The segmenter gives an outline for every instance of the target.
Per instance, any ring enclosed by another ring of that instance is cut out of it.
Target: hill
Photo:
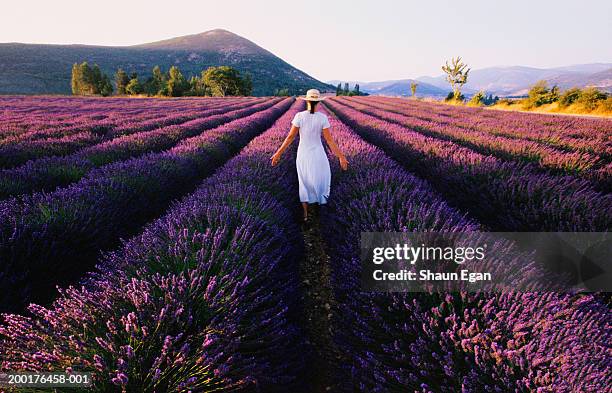
[[[288,88],[292,94],[302,93],[309,88],[317,88],[323,91],[331,91],[333,87],[316,80],[304,72],[292,66],[270,52],[243,37],[222,29],[217,29],[198,34],[174,38],[161,41],[125,47],[78,45],[50,45],[11,43],[0,43],[0,94],[69,94],[71,69],[72,63],[86,61],[92,64],[96,62],[105,73],[111,75],[120,67],[129,73],[136,72],[141,76],[149,76],[154,65],[159,65],[164,71],[176,64],[187,77],[198,74],[206,67],[220,65],[229,65],[241,71],[250,73],[253,80],[253,95],[273,95],[276,89]]]

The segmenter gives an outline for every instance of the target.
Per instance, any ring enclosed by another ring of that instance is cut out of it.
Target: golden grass
[[[612,109],[607,107],[607,106],[603,100],[595,109],[591,110],[580,104],[573,104],[567,107],[560,107],[557,102],[536,107],[531,108],[524,106],[524,103],[520,99],[511,104],[504,102],[500,102],[488,108],[499,110],[516,111],[525,112],[546,113],[559,114],[596,116],[599,117],[612,118]]]

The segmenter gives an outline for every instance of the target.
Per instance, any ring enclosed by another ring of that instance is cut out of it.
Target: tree
[[[469,104],[476,106],[481,106],[485,104],[487,99],[486,96],[485,92],[481,90],[473,96],[470,100]]]
[[[411,90],[412,96],[415,96],[417,91],[418,83],[416,82],[411,82],[410,86]]]
[[[172,66],[169,71],[169,74],[167,84],[167,92],[169,96],[175,97],[179,97],[183,95],[188,91],[189,85],[188,83],[180,71],[177,66]]]
[[[355,95],[360,95],[360,88],[359,84],[355,84],[354,91],[357,94]]]
[[[72,76],[71,81],[72,91],[74,95],[87,95],[94,94],[94,87],[93,72],[91,68],[86,61],[80,64],[74,63],[72,70]]]
[[[81,85],[82,81],[81,68],[79,64],[75,63],[74,63],[72,67],[71,80],[71,84],[72,94],[75,95],[81,95],[82,87]]]
[[[341,83],[338,83],[337,87],[336,88],[336,96],[341,96],[342,94],[342,88]]]
[[[275,96],[279,96],[283,97],[286,96],[290,96],[290,93],[288,88],[282,88],[280,89],[276,89],[274,94]]]
[[[113,87],[110,79],[107,74],[102,74],[101,80],[99,82],[98,86],[98,90],[99,94],[105,97],[112,95],[113,91]]]
[[[582,92],[581,89],[577,88],[572,88],[567,90],[560,96],[559,101],[559,106],[563,108],[571,105],[580,98]]]
[[[580,105],[590,112],[596,109],[600,102],[605,101],[608,97],[606,93],[600,91],[593,87],[589,87],[581,91],[580,97],[575,102]]]
[[[193,76],[189,79],[188,86],[189,84],[188,95],[193,96],[204,96],[205,94],[205,90],[204,86],[201,82],[200,78],[196,76]]]
[[[152,76],[147,79],[143,86],[143,90],[146,94],[151,96],[158,95],[167,95],[167,77],[162,72],[159,66],[155,66],[152,71]],[[134,77],[130,78],[134,80]]]
[[[126,93],[130,95],[135,95],[143,93],[143,89],[138,78],[134,78],[129,81],[129,82],[126,87]]]
[[[462,63],[461,57],[451,58],[451,65],[447,60],[445,65],[442,67],[442,71],[447,75],[446,79],[451,85],[455,99],[460,101],[461,95],[461,89],[467,82],[470,69],[471,68],[467,68],[467,64]]]
[[[112,94],[113,89],[110,80],[107,75],[102,73],[98,65],[96,64],[91,68],[86,61],[80,64],[74,64],[72,68],[71,83],[72,91],[74,95],[93,95],[100,94],[106,96]]]
[[[213,96],[243,96],[250,95],[252,90],[252,82],[249,75],[243,78],[238,70],[228,66],[220,66],[216,67],[210,67],[206,70],[202,72],[202,80],[206,87],[207,93]]]
[[[538,107],[542,105],[549,104],[555,102],[559,99],[560,94],[558,86],[553,86],[553,88],[549,89],[546,81],[544,80],[539,81],[530,88],[528,92],[528,97],[526,101],[527,107]]]
[[[344,95],[349,95],[350,91],[349,87],[349,83],[345,83],[344,88],[344,92],[343,90]]]
[[[129,76],[127,74],[123,69],[119,68],[115,74],[115,81],[117,88],[117,94],[124,95],[126,94],[126,87],[130,80]]]

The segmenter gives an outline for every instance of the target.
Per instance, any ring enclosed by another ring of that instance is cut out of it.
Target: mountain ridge
[[[563,89],[574,87],[582,87],[593,86],[612,94],[612,63],[606,63],[600,62],[548,68],[542,68],[523,66],[498,66],[472,70],[468,82],[461,91],[465,94],[470,96],[480,90],[484,90],[488,94],[503,96],[512,96],[525,95],[531,85],[542,79],[547,80],[550,86],[557,85]],[[410,82],[416,81],[420,85],[417,89],[417,95],[435,97],[446,96],[451,89],[444,75],[438,76],[423,76],[412,79],[404,79],[368,82],[358,81],[347,81],[352,87],[356,83],[360,84],[361,90],[375,95],[410,95]],[[327,82],[333,85],[340,83],[344,86],[344,81],[332,80]]]
[[[102,70],[110,76],[120,67],[129,73],[136,72],[142,79],[150,76],[153,67],[158,64],[165,72],[173,65],[178,66],[185,76],[199,75],[201,71],[211,66],[228,65],[252,76],[254,95],[273,95],[279,89],[288,89],[291,94],[301,94],[311,87],[324,91],[331,91],[333,87],[321,82],[291,65],[262,47],[243,37],[223,29],[215,29],[196,34],[148,43],[128,46],[102,46],[78,44],[40,44],[0,43],[0,94],[70,94],[70,82],[72,63],[85,61],[98,64]]]
[[[530,86],[540,80],[547,80],[551,86],[556,84],[563,89],[574,87],[582,88],[595,85],[589,81],[592,76],[600,73],[604,75],[612,70],[612,63],[589,63],[549,68],[541,68],[522,66],[501,66],[472,70],[464,89],[468,93],[484,90],[488,93],[504,96],[522,95],[526,94]],[[427,76],[420,77],[415,79],[441,87],[448,86],[443,74],[435,77]],[[607,92],[612,92],[612,79],[610,82],[595,86]]]

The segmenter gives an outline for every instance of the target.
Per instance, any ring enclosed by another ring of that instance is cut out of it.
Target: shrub
[[[605,100],[600,102],[599,108],[601,111],[611,113],[612,111],[612,96],[607,96],[609,97]]]
[[[558,86],[553,86],[553,88],[549,89],[546,81],[543,80],[538,82],[530,88],[528,93],[528,97],[525,103],[527,108],[534,107],[538,107],[543,105],[552,103],[558,101],[559,97],[559,90]]]
[[[589,111],[596,109],[600,102],[606,100],[608,97],[606,93],[600,91],[593,87],[583,89],[579,97],[575,102],[580,105],[585,109]]]
[[[472,97],[469,102],[470,105],[479,106],[485,105],[487,100],[486,94],[481,90]]]
[[[573,88],[566,90],[559,98],[559,106],[563,108],[567,107],[574,103],[574,102],[580,98],[582,92],[581,89],[577,88]]]

